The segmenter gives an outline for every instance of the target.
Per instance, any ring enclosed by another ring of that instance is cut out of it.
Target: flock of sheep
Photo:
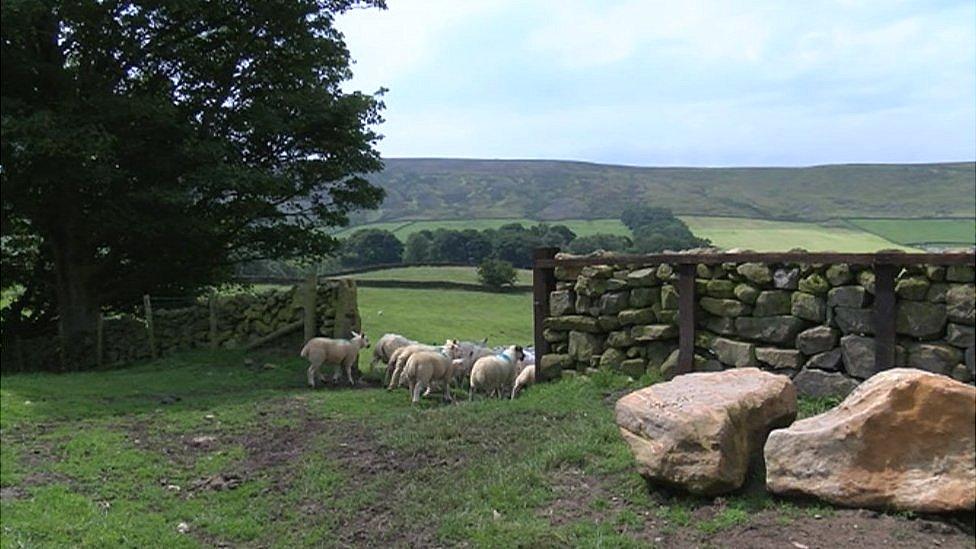
[[[470,400],[476,392],[497,396],[508,395],[513,399],[523,388],[535,382],[535,358],[533,352],[516,345],[494,349],[487,347],[487,338],[479,343],[448,340],[441,346],[421,344],[398,334],[389,333],[382,336],[376,344],[370,366],[374,368],[377,363],[387,364],[384,383],[388,383],[388,391],[405,384],[409,389],[412,403],[416,403],[436,387],[443,388],[445,400],[452,400],[451,387],[468,385]],[[352,370],[357,364],[360,349],[370,347],[366,334],[352,332],[352,339],[314,338],[308,341],[301,351],[301,356],[310,362],[307,372],[308,384],[314,389],[317,379],[322,379],[321,368],[323,364],[336,365],[333,380],[337,381],[343,370],[349,382],[353,385]]]

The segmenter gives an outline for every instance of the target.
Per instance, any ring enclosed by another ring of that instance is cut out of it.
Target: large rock
[[[730,280],[722,279],[712,279],[707,282],[705,293],[711,297],[727,299],[735,297],[735,291],[736,283]]]
[[[618,369],[623,361],[626,360],[625,353],[615,348],[611,347],[602,353],[600,363],[600,367],[606,369]]]
[[[839,334],[837,330],[828,326],[818,326],[805,330],[797,335],[795,345],[798,350],[807,355],[813,355],[833,349],[837,344]]]
[[[749,313],[750,307],[739,301],[734,299],[723,299],[708,297],[702,297],[699,302],[701,308],[707,312],[717,316],[726,317],[738,317]]]
[[[971,284],[967,285],[961,285],[952,284],[948,289],[946,295],[946,308],[947,316],[951,321],[969,325],[976,325],[976,286]]]
[[[632,271],[627,276],[627,281],[631,286],[640,287],[646,287],[653,286],[657,284],[656,268],[644,268]]]
[[[663,285],[661,288],[661,297],[660,301],[662,309],[678,309],[679,298],[677,290],[673,285]]]
[[[920,338],[929,338],[941,335],[945,327],[947,318],[946,306],[927,302],[905,301],[899,301],[896,306],[896,329],[897,333]]]
[[[803,368],[793,379],[798,394],[816,398],[829,397],[835,397],[844,398],[859,385],[857,381],[837,372],[830,372],[817,369]]]
[[[660,298],[660,292],[654,288],[644,287],[639,287],[631,290],[630,295],[630,307],[637,308],[642,308],[657,304]]]
[[[798,286],[800,291],[807,293],[821,295],[827,293],[830,288],[830,285],[826,278],[818,273],[813,273],[808,276],[800,280]]]
[[[835,264],[828,267],[825,272],[825,276],[830,284],[833,286],[839,286],[848,284],[853,280],[853,275],[849,265],[845,264]]]
[[[629,332],[629,330],[623,330],[621,331],[614,331],[609,333],[607,337],[607,345],[619,348],[629,347],[633,345],[634,341]]]
[[[790,314],[791,304],[791,292],[780,290],[771,290],[761,292],[756,299],[753,311],[753,315],[759,317],[785,315]]]
[[[723,335],[736,335],[735,318],[718,317],[708,315],[701,322],[701,324],[705,329]]]
[[[813,496],[838,505],[923,512],[973,511],[976,501],[976,388],[942,376],[911,369],[894,369],[879,374],[862,384],[837,407],[823,414],[796,422],[788,428],[772,432],[765,446],[766,478],[767,488],[775,494]]]
[[[897,296],[903,299],[914,300],[924,300],[931,284],[929,280],[923,276],[913,276],[898,280],[895,289]]]
[[[695,494],[712,495],[733,491],[743,485],[752,455],[760,448],[769,430],[792,422],[796,414],[796,392],[788,377],[771,374],[754,368],[745,368],[712,373],[692,373],[630,393],[619,400],[615,408],[615,417],[621,433],[634,454],[639,472],[652,482],[679,487]]]
[[[735,324],[738,335],[744,338],[783,345],[792,345],[798,333],[808,325],[802,320],[792,316],[758,317],[738,317]]]

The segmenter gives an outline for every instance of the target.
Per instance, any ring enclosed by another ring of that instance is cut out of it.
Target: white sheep
[[[534,383],[535,381],[535,363],[524,367],[516,378],[512,390],[511,399],[514,399],[519,392],[524,388]]]
[[[388,390],[393,390],[402,384],[402,373],[408,359],[413,353],[421,351],[437,351],[439,348],[435,346],[422,344],[413,344],[401,348],[394,351],[388,363],[387,371],[390,379],[388,386]],[[452,344],[458,346],[458,340],[446,340],[445,346]]]
[[[392,333],[386,333],[377,342],[375,346],[370,364],[371,371],[376,364],[381,362],[387,364],[393,352],[400,348],[417,343],[401,335]]]
[[[435,351],[418,351],[410,355],[404,368],[402,375],[407,381],[410,391],[412,404],[419,402],[422,393],[435,382],[443,384],[445,400],[451,400],[450,387],[450,382],[455,373],[455,360],[459,354],[458,343],[449,341],[442,349]]]
[[[308,384],[315,389],[315,380],[320,377],[320,369],[323,363],[335,364],[336,366],[333,378],[334,383],[338,380],[341,369],[345,370],[350,385],[354,384],[352,376],[352,367],[358,363],[358,354],[360,349],[369,347],[368,338],[363,334],[352,331],[352,340],[326,338],[322,337],[310,339],[302,349],[300,355],[309,360],[310,365],[307,371]]]
[[[514,345],[509,347],[504,351],[495,355],[480,358],[474,363],[470,375],[470,383],[469,400],[473,400],[474,393],[479,391],[500,396],[503,389],[511,386],[515,379],[519,364],[525,357],[521,346]]]

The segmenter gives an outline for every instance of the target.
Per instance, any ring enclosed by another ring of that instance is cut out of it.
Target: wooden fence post
[[[99,367],[103,366],[104,360],[104,316],[101,310],[98,314],[96,326],[96,365]]]
[[[218,346],[218,335],[217,312],[217,295],[216,291],[211,291],[209,298],[209,341],[211,349],[216,349]]]
[[[303,305],[304,311],[304,341],[306,342],[315,337],[317,329],[316,324],[316,313],[317,275],[313,273],[306,277],[304,285]]]
[[[695,286],[696,264],[690,263],[682,263],[678,265],[678,280],[679,306],[678,316],[679,330],[679,359],[675,374],[676,375],[692,372],[694,363],[695,321]]]
[[[154,359],[158,358],[158,353],[155,339],[154,328],[153,315],[150,296],[146,293],[143,298],[145,317],[148,335],[151,357]]]
[[[536,371],[539,378],[544,381],[550,377],[550,372],[541,369],[541,363],[542,357],[550,352],[550,346],[543,336],[544,320],[549,316],[549,302],[551,292],[555,290],[556,284],[553,264],[541,265],[539,260],[552,262],[560,248],[551,247],[535,248],[533,255],[533,308],[534,330],[534,346],[537,366]]]
[[[895,284],[896,266],[892,264],[881,263],[874,265],[875,275],[875,299],[873,309],[873,319],[875,334],[875,371],[879,372],[894,367],[895,363],[896,337],[896,305]]]

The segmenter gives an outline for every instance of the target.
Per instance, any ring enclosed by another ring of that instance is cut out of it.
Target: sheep
[[[502,388],[506,388],[512,384],[516,376],[518,365],[525,357],[521,346],[513,345],[497,355],[482,357],[475,362],[470,373],[470,383],[469,400],[473,400],[474,393],[480,390],[488,394],[494,393],[500,396]]]
[[[335,364],[336,366],[333,378],[334,382],[338,381],[341,369],[345,369],[346,375],[350,385],[354,385],[352,374],[352,368],[358,363],[358,353],[360,349],[369,347],[369,342],[366,335],[352,331],[352,340],[326,338],[322,337],[310,339],[301,350],[300,356],[309,360],[310,365],[307,371],[307,379],[310,387],[315,388],[315,381],[320,375],[319,371],[323,363]]]
[[[444,400],[451,400],[450,383],[455,374],[455,360],[460,352],[456,341],[449,341],[442,349],[435,351],[418,351],[410,355],[404,368],[402,375],[408,382],[412,403],[417,403],[425,389],[429,388],[432,382],[439,382],[444,385]]]
[[[374,349],[372,359],[370,363],[370,369],[372,370],[376,364],[381,362],[387,364],[392,353],[398,349],[413,344],[417,343],[401,335],[392,333],[386,333],[378,340]]]
[[[403,370],[409,357],[415,352],[424,351],[437,351],[438,347],[422,344],[413,344],[401,348],[395,351],[391,356],[387,369],[390,378],[388,390],[392,390],[401,385],[404,380],[401,379]],[[446,340],[445,346],[452,344],[455,346],[459,345],[458,340]]]
[[[511,398],[513,400],[522,389],[535,382],[535,363],[524,367],[517,376],[512,389]]]

